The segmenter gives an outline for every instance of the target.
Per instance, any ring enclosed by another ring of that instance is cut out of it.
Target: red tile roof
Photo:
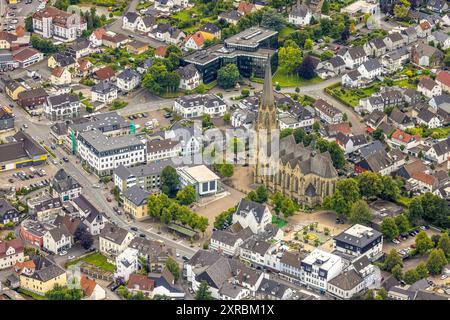
[[[80,286],[86,296],[90,297],[94,291],[97,284],[96,283],[94,279],[91,279],[84,275],[81,275],[80,284]]]
[[[420,26],[422,30],[424,30],[431,29],[431,25],[428,21],[424,20],[425,21],[420,22]]]
[[[23,244],[21,240],[19,239],[13,239],[15,240],[7,241],[0,240],[0,258],[2,258],[6,256],[6,253],[9,248],[12,247],[15,249],[16,253],[23,252]]]
[[[415,179],[429,185],[433,185],[435,182],[435,177],[432,176],[423,172],[413,172],[411,176]]]
[[[436,82],[438,82],[448,87],[450,87],[450,73],[446,71],[442,71],[440,72],[439,72],[436,78]]]
[[[413,138],[413,136],[399,129],[396,129],[392,135],[392,139],[397,139],[395,140],[401,141],[405,143],[409,143]]]
[[[239,4],[237,11],[243,13],[245,15],[251,13],[255,6],[254,4],[243,1],[242,0]]]
[[[58,78],[62,76],[62,75],[65,70],[65,69],[61,67],[57,67],[53,69],[51,74],[56,77]]]
[[[93,32],[95,37],[99,40],[101,40],[103,36],[106,32],[104,28],[99,28],[97,29]]]
[[[154,281],[150,279],[145,275],[137,274],[131,274],[129,277],[127,288],[132,289],[143,291],[152,291],[154,287]]]
[[[14,60],[19,61],[24,61],[32,57],[40,52],[32,48],[26,48],[15,54],[14,53],[13,58]]]
[[[100,69],[99,68],[96,72],[95,70],[95,74],[99,80],[107,80],[115,76],[115,72],[114,71],[111,67],[105,67]]]
[[[165,57],[167,49],[167,46],[160,46],[155,49],[155,57]]]

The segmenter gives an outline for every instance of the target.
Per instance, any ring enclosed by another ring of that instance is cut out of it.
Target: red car
[[[112,202],[111,196],[110,198],[109,196],[106,198],[108,202]]]

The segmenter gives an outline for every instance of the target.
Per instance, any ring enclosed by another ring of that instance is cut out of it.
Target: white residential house
[[[288,22],[293,24],[297,26],[304,26],[309,25],[312,17],[312,15],[311,11],[308,6],[304,5],[298,5],[293,8],[289,14],[288,18]]]
[[[137,30],[141,32],[146,34],[152,31],[156,25],[156,20],[153,16],[149,15],[148,15],[138,20],[137,26]]]
[[[78,117],[80,115],[81,103],[79,97],[75,95],[67,94],[52,96],[47,97],[47,99],[44,103],[44,113],[47,118],[52,121],[67,120]]]
[[[102,28],[97,28],[99,29],[94,30],[89,37],[89,41],[91,42],[91,46],[95,48],[101,47],[103,43],[102,39],[104,34],[107,32]]]
[[[120,279],[123,281],[128,281],[130,275],[138,271],[139,267],[138,250],[133,248],[127,247],[124,251],[117,256],[115,260],[116,270],[114,274],[114,279]]]
[[[177,73],[179,74],[180,78],[180,82],[179,87],[180,89],[189,91],[194,89],[199,86],[201,82],[201,78],[200,74],[197,69],[193,64],[189,64],[189,65],[177,69]]]
[[[52,253],[57,254],[63,251],[70,249],[73,243],[73,238],[66,226],[64,224],[60,224],[60,225],[46,231],[43,237],[43,248]]]
[[[171,12],[175,12],[187,7],[190,1],[186,0],[155,0],[154,5],[155,9],[159,11],[168,13]]]
[[[405,38],[398,32],[393,32],[384,38],[384,41],[386,45],[388,51],[393,51],[402,48],[405,44]]]
[[[347,48],[343,54],[341,52],[340,56],[344,59],[345,63],[347,69],[354,69],[360,65],[364,62],[368,60],[368,57],[363,47],[361,46],[355,46],[357,47],[353,47]]]
[[[120,90],[125,91],[130,91],[137,87],[139,84],[141,79],[139,73],[133,70],[129,69],[126,69],[120,73],[117,77],[117,86]]]
[[[382,67],[378,59],[370,59],[361,64],[357,69],[361,76],[367,79],[371,79],[372,80],[378,76],[382,74]]]
[[[50,82],[54,85],[58,86],[67,85],[71,83],[72,81],[72,76],[68,68],[58,67],[57,67],[52,70],[50,77]]]
[[[25,258],[24,255],[24,246],[21,239],[17,238],[10,241],[0,240],[0,270],[1,270],[13,267],[17,262],[23,262]],[[1,290],[1,284],[0,287]]]
[[[115,258],[123,252],[128,246],[134,237],[134,234],[125,229],[116,226],[110,223],[106,223],[105,227],[103,229],[100,234],[99,239],[99,251],[103,254],[107,256],[110,261],[115,262]]]
[[[244,228],[249,227],[253,233],[258,234],[264,232],[266,226],[272,222],[272,215],[269,209],[266,205],[245,199],[241,199],[236,211],[233,215],[232,219],[232,223],[238,223]]]
[[[319,99],[314,102],[313,106],[315,110],[316,110],[321,120],[322,120],[327,123],[333,124],[342,122],[343,114],[342,112],[323,99]]]
[[[434,144],[433,144],[431,148],[425,152],[425,158],[429,159],[430,160],[439,164],[441,164],[448,160],[450,156],[450,138],[446,139],[438,142]]]
[[[437,46],[439,45],[443,51],[450,48],[450,36],[447,34],[443,32],[439,31],[434,31],[436,32],[432,32],[430,36],[427,37],[427,41],[428,43],[432,41],[435,43],[433,44]]]
[[[153,140],[147,141],[147,163],[151,162],[178,157],[181,153],[181,143],[178,141],[169,139],[159,140]]]
[[[135,12],[128,11],[123,17],[122,22],[122,28],[126,30],[135,31],[140,21],[142,21],[142,18]]]
[[[417,88],[417,92],[418,91],[427,97],[431,99],[435,96],[438,96],[442,94],[442,89],[440,85],[435,81],[430,78],[426,77],[422,77],[419,81]]]
[[[118,90],[116,86],[110,82],[108,81],[101,81],[91,87],[91,101],[94,102],[99,102],[105,104],[109,104],[116,100],[118,96]]]
[[[429,128],[433,129],[441,127],[443,124],[439,116],[435,113],[431,111],[427,108],[422,108],[418,113],[416,117],[415,118],[418,124],[421,125],[425,125]]]

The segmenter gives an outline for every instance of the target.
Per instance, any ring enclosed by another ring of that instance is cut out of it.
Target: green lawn
[[[116,267],[112,264],[107,262],[107,258],[99,252],[95,252],[79,259],[73,260],[69,262],[66,263],[65,268],[67,268],[71,265],[77,264],[79,262],[85,262],[91,264],[107,271],[114,272]]]
[[[293,28],[286,26],[284,28],[280,30],[279,34],[279,38],[283,39],[285,38],[292,33],[296,32],[297,30]]]
[[[289,87],[304,86],[319,83],[323,81],[323,80],[318,77],[308,80],[302,78],[295,74],[290,74],[286,73],[283,69],[279,68],[276,72],[273,77],[273,82],[276,86],[278,84],[282,87]]]
[[[406,131],[407,133],[415,135],[419,135],[423,138],[426,138],[430,136],[433,138],[438,139],[442,139],[448,137],[450,134],[450,127],[439,128],[431,129],[420,127],[417,127],[413,128],[408,128]]]
[[[44,296],[42,296],[35,293],[22,288],[18,288],[17,291],[17,292],[26,296],[28,296],[36,300],[49,300]]]
[[[278,226],[280,228],[282,228],[287,225],[287,221],[283,219],[278,217],[279,216],[273,216],[272,219],[272,224],[274,224]]]

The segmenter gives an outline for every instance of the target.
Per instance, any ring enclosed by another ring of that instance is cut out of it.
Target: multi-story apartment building
[[[34,14],[32,19],[33,23],[33,31],[45,38],[53,38],[65,42],[70,42],[75,40],[81,35],[82,31],[87,30],[87,24],[84,18],[77,14],[65,12],[54,7],[46,7],[45,9],[38,11]]]
[[[114,169],[121,165],[128,167],[145,163],[146,161],[146,143],[140,140],[133,135],[110,137],[105,136],[98,130],[92,130],[80,133],[77,137],[77,154],[89,168],[99,176],[110,175]]]
[[[75,118],[80,115],[80,108],[81,104],[78,96],[65,93],[60,95],[47,97],[46,101],[44,104],[44,112],[47,118],[52,121],[65,120]]]
[[[363,255],[367,256],[370,260],[377,259],[382,252],[383,240],[382,234],[376,230],[359,224],[356,224],[334,237],[334,249],[340,252],[357,257]]]
[[[166,139],[162,140],[152,140],[147,142],[147,162],[159,161],[160,160],[173,158],[179,156],[181,153],[181,146],[180,142],[170,139]]]

